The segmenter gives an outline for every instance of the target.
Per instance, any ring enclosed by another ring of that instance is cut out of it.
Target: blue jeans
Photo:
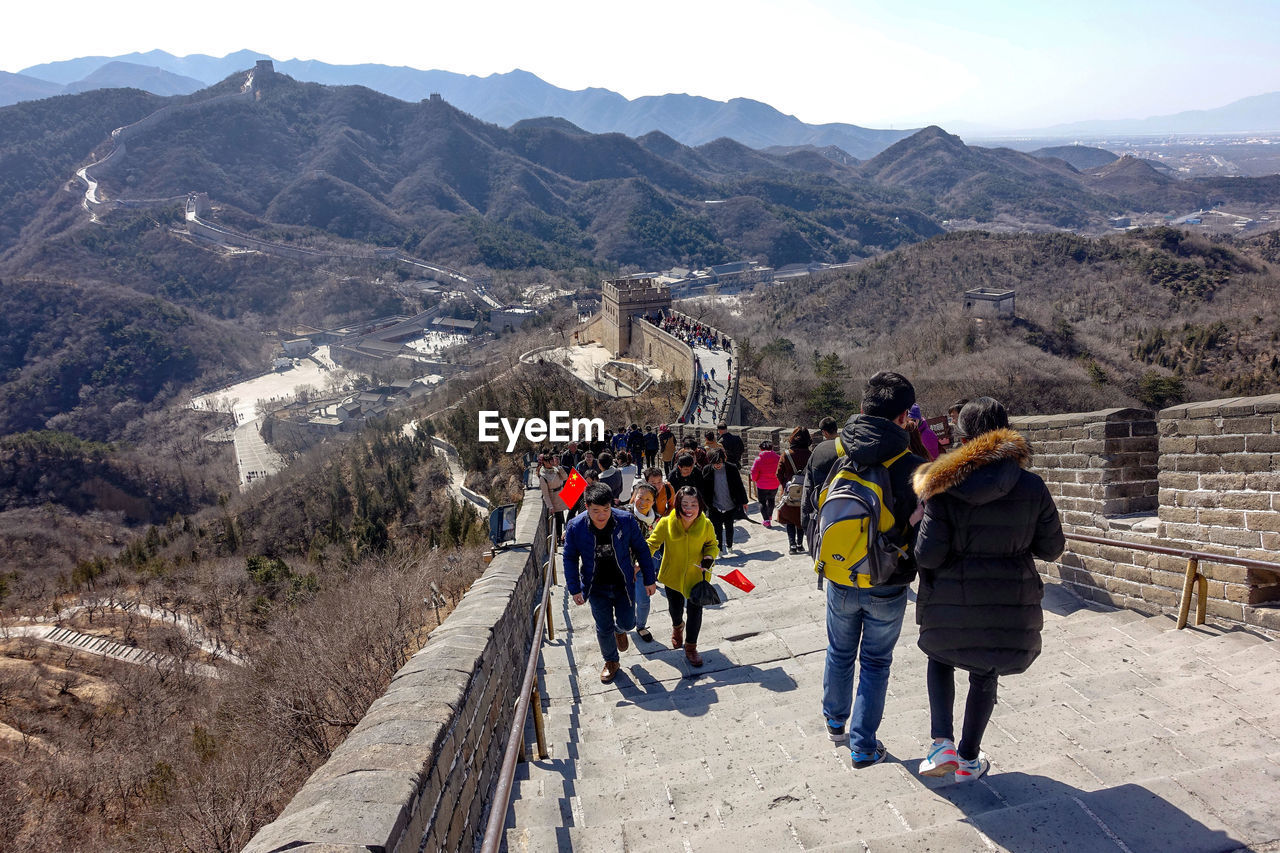
[[[827,581],[827,625],[828,643],[823,682],[823,713],[828,721],[841,725],[849,721],[849,748],[855,753],[871,753],[875,750],[877,729],[882,719],[893,651],[900,634],[907,600],[907,587],[857,588]],[[855,700],[853,695],[855,664],[859,659],[862,663]]]
[[[609,585],[593,588],[588,600],[595,622],[597,637],[604,660],[616,662],[620,659],[615,634],[630,631],[635,627],[636,610],[627,589],[622,586]]]
[[[647,629],[647,621],[650,611],[651,602],[644,583],[643,570],[636,573],[634,586],[635,606],[635,627],[640,630]]]

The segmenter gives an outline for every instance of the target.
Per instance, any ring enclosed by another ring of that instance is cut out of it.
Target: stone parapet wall
[[[692,348],[670,334],[647,322],[635,322],[632,326],[631,354],[658,366],[670,377],[685,380],[688,384],[683,413],[687,413],[691,407],[695,383],[693,377],[694,364]]]
[[[1028,439],[1034,454],[1032,467],[1045,481],[1058,506],[1067,533],[1280,563],[1280,394],[1262,397],[1225,399],[1168,408],[1157,414],[1140,408],[1015,418],[1011,425]],[[1187,565],[1186,558],[1072,540],[1060,561],[1039,564],[1043,574],[1061,580],[1084,598],[1147,612],[1174,612],[1178,606]],[[1280,631],[1280,573],[1202,561],[1198,569],[1208,580],[1208,613],[1217,618]],[[747,445],[741,473],[746,480],[760,441],[768,438],[781,453],[793,426],[732,427]],[[701,445],[706,428],[672,427],[679,439],[693,434]]]
[[[273,853],[284,850],[313,851],[473,851],[494,791],[534,628],[533,613],[541,587],[541,566],[546,557],[545,520],[539,492],[528,492],[517,519],[517,542],[533,544],[498,554],[440,627],[432,632],[425,646],[397,673],[390,686],[323,766],[316,770],[275,822],[260,830],[245,849],[246,853]]]
[[[1105,517],[1155,511],[1157,505],[1158,441],[1153,412],[1136,409],[1112,409],[1089,413],[1014,418],[1010,424],[1032,444],[1035,470],[1043,477],[1053,493],[1064,522],[1079,527],[1106,530]]]

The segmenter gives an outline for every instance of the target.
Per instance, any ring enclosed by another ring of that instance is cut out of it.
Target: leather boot
[[[602,683],[607,684],[611,683],[614,679],[619,670],[620,666],[619,662],[610,661],[605,662],[600,678]]]
[[[682,648],[684,643],[684,624],[681,623],[673,626],[672,642],[673,649],[678,650]]]
[[[626,633],[615,633],[615,639],[617,647],[620,652],[626,652],[629,648],[629,640]]]
[[[702,667],[704,662],[702,657],[697,651],[695,643],[685,643],[683,647],[685,652],[686,658],[693,667]]]

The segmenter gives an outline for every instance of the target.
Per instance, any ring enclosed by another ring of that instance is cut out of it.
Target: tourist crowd
[[[979,779],[990,765],[979,747],[996,702],[998,678],[1024,672],[1040,654],[1042,584],[1033,560],[1055,560],[1065,545],[1056,507],[1042,479],[1026,469],[1032,455],[1025,439],[1011,429],[1004,406],[990,397],[958,401],[935,431],[919,410],[912,384],[898,373],[880,372],[867,381],[859,411],[843,423],[824,417],[816,437],[805,427],[791,429],[782,448],[764,441],[743,479],[744,442],[722,423],[702,437],[677,440],[666,424],[608,431],[603,440],[540,453],[539,472],[543,498],[563,553],[566,587],[575,604],[589,604],[604,662],[600,680],[612,683],[633,630],[643,643],[655,642],[649,627],[650,599],[662,587],[672,624],[671,643],[694,668],[704,665],[698,645],[705,607],[720,602],[710,582],[714,564],[735,558],[735,523],[746,519],[754,496],[764,529],[784,528],[791,553],[812,555],[818,586],[826,589],[827,650],[821,710],[831,741],[847,745],[855,769],[881,762],[888,750],[875,736],[882,718],[893,653],[905,614],[909,585],[918,579],[915,616],[920,628],[918,644],[928,657],[926,684],[932,743],[918,769],[926,777],[953,774],[959,782]],[[968,672],[969,688],[957,742],[953,716],[956,668]],[[663,316],[659,322],[697,339],[708,331],[690,320]],[[587,487],[572,507],[562,502],[558,492],[576,475]]]

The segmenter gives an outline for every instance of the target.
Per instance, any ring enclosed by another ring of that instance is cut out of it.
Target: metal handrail
[[[1206,619],[1207,599],[1207,579],[1199,570],[1200,561],[1241,566],[1280,574],[1280,564],[1246,558],[1217,554],[1189,549],[1170,547],[1110,539],[1082,534],[1064,533],[1065,539],[1118,547],[1184,558],[1188,560],[1179,607],[1179,613],[1176,626],[1178,630],[1184,629],[1188,621],[1193,592],[1198,593],[1195,625],[1203,625]]]
[[[550,607],[550,590],[556,579],[555,563],[556,553],[555,529],[548,515],[548,556],[541,598],[535,610],[534,632],[513,721],[509,733],[482,844],[481,853],[497,853],[500,843],[512,792],[516,765],[525,756],[524,729],[530,707],[534,709],[535,727],[539,759],[548,759],[540,699],[536,679],[545,626],[547,636],[554,640],[554,629]]]

